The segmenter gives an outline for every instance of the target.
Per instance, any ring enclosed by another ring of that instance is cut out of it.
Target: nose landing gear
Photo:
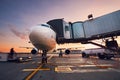
[[[42,57],[42,61],[41,62],[42,64],[46,64],[47,62],[47,50],[43,50]]]

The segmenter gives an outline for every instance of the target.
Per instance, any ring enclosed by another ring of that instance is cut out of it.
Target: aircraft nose
[[[49,26],[45,26],[41,25],[40,26],[34,27],[30,33],[29,38],[32,44],[38,49],[45,50],[45,49],[50,50],[54,48],[56,44],[56,34]]]
[[[43,49],[48,46],[50,45],[48,44],[45,43],[49,43],[52,41],[50,41],[52,33],[53,34],[51,29],[47,27],[41,26],[36,26],[38,27],[34,27],[30,33],[29,38],[33,45],[37,48]]]
[[[37,41],[42,40],[42,38],[43,38],[45,34],[47,34],[46,28],[42,26],[37,26],[33,28],[30,33],[29,37],[32,42],[36,42]]]

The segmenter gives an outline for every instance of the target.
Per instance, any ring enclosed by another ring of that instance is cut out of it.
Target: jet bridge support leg
[[[116,40],[114,40],[113,36],[111,41],[106,40],[105,42],[105,46],[94,42],[90,42],[90,41],[86,43],[92,43],[90,44],[96,45],[107,50],[109,50],[109,52],[101,53],[103,54],[99,53],[97,54],[100,59],[106,59],[104,58],[109,59],[110,59],[115,56],[113,55],[116,55],[115,52],[119,53],[118,46],[118,44]],[[112,52],[113,52],[113,53],[112,54]]]

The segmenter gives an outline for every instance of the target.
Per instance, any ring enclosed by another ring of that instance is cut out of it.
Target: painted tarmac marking
[[[50,68],[41,68],[39,69],[24,69],[21,71],[29,71],[40,70],[38,71],[43,70],[50,70]]]
[[[29,80],[39,71],[38,68],[39,70],[42,66],[41,64],[40,66],[27,76],[25,80]]]
[[[35,64],[35,61],[33,61],[32,64]]]
[[[53,57],[53,53],[48,59],[49,60]]]
[[[110,71],[105,69],[100,69],[94,70],[96,69],[91,69],[85,70],[87,69],[83,69],[81,70],[75,70],[68,72],[61,72],[64,73],[82,73],[95,72],[105,72]]]
[[[96,65],[79,65],[79,66],[69,66],[68,64],[67,66],[58,66],[58,67],[55,67],[55,71],[59,73],[76,73],[76,72],[79,72],[79,73],[86,73],[86,72],[104,72],[104,71],[110,71],[109,68],[111,68],[112,66],[111,64],[100,64],[99,66],[96,66]],[[74,70],[74,69],[70,69],[74,67],[78,67],[77,69]],[[80,69],[84,67],[84,68],[87,68],[87,69]],[[91,69],[92,66],[94,69]],[[98,69],[95,68],[97,67]],[[80,68],[78,69],[78,68]],[[116,71],[114,70],[114,71]],[[119,72],[119,71],[118,72]]]
[[[25,80],[29,80],[40,70],[43,65],[38,66],[35,70],[34,68],[33,72],[28,75]],[[47,59],[49,60],[54,56],[52,55]]]
[[[108,69],[116,72],[120,72],[120,70],[112,68],[108,68]]]
[[[57,66],[59,67],[55,67],[55,71],[58,72],[69,72],[73,70],[71,68],[66,66],[67,67],[63,66]]]

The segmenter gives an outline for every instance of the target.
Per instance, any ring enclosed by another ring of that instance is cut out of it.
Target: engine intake
[[[70,54],[70,50],[68,49],[66,49],[65,52],[66,55]]]
[[[37,54],[38,51],[37,50],[33,48],[31,51],[32,54]]]

